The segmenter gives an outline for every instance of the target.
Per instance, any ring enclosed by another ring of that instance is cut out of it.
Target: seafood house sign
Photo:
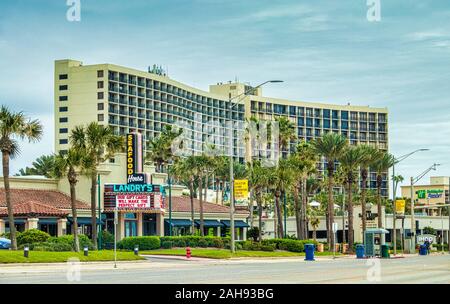
[[[165,191],[163,186],[151,184],[151,178],[149,174],[143,172],[143,143],[142,134],[138,133],[128,133],[126,139],[126,168],[127,184],[104,184],[104,202],[105,208],[117,208],[121,210],[127,210],[132,211],[145,209],[164,210],[164,203]]]

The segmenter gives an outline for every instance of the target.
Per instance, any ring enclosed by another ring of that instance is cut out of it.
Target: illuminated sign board
[[[128,178],[133,175],[143,172],[143,143],[142,134],[138,133],[128,133],[126,139],[126,170]]]
[[[433,190],[420,190],[416,191],[416,192],[418,199],[435,199],[440,198],[444,195],[443,194],[444,191],[440,189],[435,189]]]
[[[164,209],[165,188],[159,185],[149,184],[104,184],[104,208],[115,208],[117,203],[118,209]]]

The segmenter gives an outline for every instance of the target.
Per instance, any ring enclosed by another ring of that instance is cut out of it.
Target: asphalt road
[[[157,258],[150,258],[146,261],[136,263],[126,262],[119,262],[116,270],[111,263],[84,264],[80,266],[76,264],[32,265],[21,266],[13,265],[0,265],[0,283],[60,283],[64,284],[120,283],[206,283],[268,283],[272,284],[301,283],[318,283],[322,284],[345,283],[450,283],[450,254],[431,256],[418,256],[385,260],[376,259],[372,260],[359,260],[351,258],[325,259],[318,259],[313,262],[306,262],[300,259],[214,260],[204,260],[196,259],[188,261],[179,259]]]

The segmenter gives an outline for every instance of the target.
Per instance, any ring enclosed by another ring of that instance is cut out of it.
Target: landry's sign
[[[116,205],[118,209],[122,209],[127,208],[125,209],[134,208],[151,208],[151,197],[145,194],[119,194],[117,195],[116,196]]]
[[[127,178],[131,178],[129,177],[143,172],[143,145],[142,134],[138,133],[127,133],[126,146],[127,152],[126,164]]]
[[[164,209],[164,204],[165,188],[159,185],[149,184],[104,184],[104,204],[105,208],[115,208],[116,206],[120,209]]]

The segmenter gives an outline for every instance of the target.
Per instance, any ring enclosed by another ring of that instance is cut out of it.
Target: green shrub
[[[63,235],[65,236],[54,237],[50,237],[48,240],[49,243],[64,244],[66,244],[70,246],[74,249],[74,236],[72,235]],[[92,241],[85,235],[81,234],[79,235],[78,236],[79,242],[79,246],[80,250],[84,250],[82,249],[87,246],[89,250],[93,250],[93,245]]]
[[[114,235],[109,232],[105,230],[103,230],[102,233],[102,247],[105,247],[106,244],[109,244],[114,243]]]
[[[24,231],[17,236],[17,244],[20,245],[46,242],[50,237],[51,236],[47,233],[37,229],[32,229]]]
[[[183,239],[176,239],[174,242],[174,247],[186,247],[186,241]]]
[[[4,238],[11,239],[10,232],[7,232],[0,234],[0,237]],[[21,233],[22,232],[16,231],[16,239],[18,238]]]
[[[214,238],[213,241],[213,243],[211,247],[220,248],[224,248],[224,241],[222,239],[218,238]]]
[[[139,237],[128,237],[123,239],[117,243],[118,249],[134,250],[135,246],[138,245],[140,251],[141,250],[150,250],[157,249],[161,248],[161,242],[159,237],[155,236],[143,236]]]
[[[254,242],[258,241],[259,235],[259,228],[257,227],[253,227],[247,231],[247,238],[249,239],[253,239]]]
[[[173,246],[173,242],[171,241],[165,241],[161,243],[161,247],[165,249],[171,249]]]
[[[275,246],[274,244],[270,244],[268,245],[261,245],[261,249],[262,251],[266,251],[273,252],[275,250]]]
[[[58,243],[44,242],[42,243],[37,243],[34,245],[32,250],[35,251],[44,251],[63,252],[71,251],[74,249],[73,248],[70,244],[64,243]]]
[[[247,241],[243,243],[242,248],[243,250],[260,251],[262,248],[261,244],[260,244],[257,242]]]
[[[289,251],[294,252],[303,252],[304,250],[304,245],[307,244],[314,244],[316,249],[317,248],[318,242],[313,240],[305,240],[285,239],[268,239],[262,241],[262,245],[265,246],[274,246],[274,249]]]
[[[198,241],[198,246],[204,248],[208,247],[208,241],[205,239],[203,238]]]
[[[287,250],[291,252],[303,252],[304,250],[304,243],[300,241],[292,240],[289,241],[291,242],[287,242]]]

